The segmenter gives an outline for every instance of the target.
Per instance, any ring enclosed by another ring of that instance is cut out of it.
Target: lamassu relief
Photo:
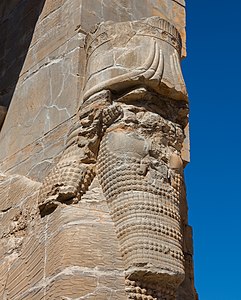
[[[70,130],[66,136],[64,149],[41,182],[30,180],[23,176],[17,177],[17,189],[34,190],[22,200],[23,195],[17,195],[23,204],[17,205],[19,217],[12,217],[11,222],[16,225],[21,221],[22,227],[3,234],[4,242],[15,244],[7,247],[3,267],[9,278],[17,282],[24,264],[28,266],[27,277],[34,278],[34,282],[23,283],[15,288],[4,274],[2,289],[3,299],[97,299],[190,300],[198,299],[193,285],[192,254],[190,243],[190,228],[187,224],[187,211],[183,170],[188,161],[185,146],[187,142],[188,112],[188,99],[180,65],[183,48],[181,34],[171,22],[158,16],[154,16],[132,21],[107,21],[97,24],[87,33],[83,43],[84,60],[85,64],[80,104],[76,114],[71,120]],[[7,189],[11,188],[16,177],[7,174],[2,176],[2,194],[8,199]],[[26,254],[33,244],[38,245],[39,256],[33,260],[39,267],[33,275],[31,269],[34,265],[31,253]],[[98,259],[105,256],[105,250],[108,255],[106,262],[99,265]],[[12,209],[12,205],[2,210],[2,215]],[[96,249],[98,254],[92,255]]]

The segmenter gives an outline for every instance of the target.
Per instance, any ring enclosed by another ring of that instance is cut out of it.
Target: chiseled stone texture
[[[9,146],[7,147],[1,147],[1,159],[12,155],[46,134],[65,121],[73,116],[76,111],[79,97],[78,85],[81,79],[79,75],[79,56],[80,42],[79,38],[80,34],[69,41],[57,50],[57,52],[52,54],[36,65],[29,71],[21,76],[16,87],[11,104],[8,110],[6,118],[1,131],[1,144]]]
[[[0,298],[13,300],[34,299],[102,299],[125,300],[124,269],[113,224],[108,211],[107,205],[100,188],[95,187],[85,195],[81,203],[69,206],[64,205],[51,214],[41,218],[36,211],[36,191],[38,191],[39,183],[31,181],[23,176],[11,176],[1,175],[0,188],[0,194],[3,199],[1,203],[1,222],[6,225],[1,228],[1,235],[0,292]],[[13,203],[6,203],[5,199],[12,199]]]
[[[35,218],[37,215],[36,199],[37,199],[40,183],[31,180],[23,176],[18,175],[8,176],[1,173],[0,176],[0,221],[1,225],[0,234],[0,255],[1,259],[0,264],[0,299],[12,299],[6,296],[6,281],[9,276],[9,270],[11,265],[18,261],[20,252],[29,232],[31,231],[35,223]],[[26,276],[24,267],[16,274],[19,276]]]
[[[181,34],[183,42],[183,54],[185,57],[186,51],[185,44],[186,40],[185,35],[185,1],[181,0],[178,1],[172,0],[104,0],[82,0],[83,11],[81,17],[81,28],[86,31],[90,30],[93,24],[105,21],[110,20],[117,22],[131,21],[136,20],[147,17],[154,16],[158,16],[168,20],[175,25]]]
[[[8,16],[0,25],[5,33],[2,38],[5,52],[0,53],[0,60],[4,61],[2,72],[3,80],[0,80],[1,101],[5,106],[11,101],[5,121],[0,134],[1,146],[0,160],[4,160],[5,158],[14,154],[35,141],[75,114],[78,104],[84,65],[81,53],[85,36],[75,30],[80,18],[81,1],[40,1],[43,6],[35,5],[32,1],[26,0],[18,3]],[[22,36],[28,36],[28,43],[23,41]],[[17,40],[16,47],[11,47],[13,40]],[[20,23],[19,27],[15,26],[16,20]],[[17,59],[18,55],[23,60]],[[11,68],[12,63],[15,68]]]
[[[4,46],[0,51],[0,60],[3,64],[0,77],[0,105],[8,106],[11,101],[7,115],[0,134],[0,161],[3,161],[1,170],[8,170],[8,165],[4,166],[4,162],[8,157],[16,154],[29,145],[48,133],[61,123],[73,116],[80,101],[80,91],[83,87],[84,60],[83,53],[83,42],[85,34],[97,23],[105,20],[121,21],[136,20],[144,17],[159,16],[171,21],[181,33],[183,45],[183,53],[185,57],[185,5],[184,1],[161,0],[133,0],[129,1],[91,0],[40,0],[37,5],[31,0],[12,1],[8,3],[4,0],[0,6],[1,19],[0,28],[2,33],[1,42]],[[43,157],[46,163],[47,157]]]
[[[191,299],[196,300],[198,300],[198,296],[194,287],[194,279],[193,258],[193,244],[192,233],[192,229],[189,225],[185,224],[184,223],[183,229],[184,227],[184,245],[185,265],[185,278],[183,282],[178,289],[177,300],[183,300],[183,299],[187,300]]]
[[[1,66],[0,81],[0,128],[3,123],[0,133],[0,168],[5,174],[0,173],[0,218],[1,222],[0,239],[0,299],[9,300],[45,300],[49,299],[116,300],[128,299],[125,293],[125,267],[115,229],[105,198],[98,184],[91,186],[78,204],[61,204],[53,211],[41,216],[37,204],[41,184],[49,172],[59,161],[77,110],[82,100],[81,93],[84,84],[85,60],[84,46],[85,36],[96,23],[111,20],[115,22],[132,21],[151,16],[158,16],[172,22],[180,32],[182,40],[182,57],[186,56],[185,35],[185,1],[180,0],[41,0],[37,2],[30,0],[10,0],[0,2],[0,23],[1,37],[0,62]],[[192,300],[196,299],[193,281],[192,248],[191,228],[187,224],[187,209],[185,197],[182,197],[183,201],[181,205],[182,227],[184,239],[185,279],[178,291],[178,300]],[[182,156],[185,161],[189,161],[189,138],[186,138]]]
[[[27,145],[19,151],[9,156],[0,162],[0,169],[5,172],[9,174],[18,174],[27,176],[37,181],[42,181],[47,175],[59,159],[61,153],[66,141],[66,137],[70,128],[72,124],[72,118],[65,121],[46,134],[36,140],[32,143]]]

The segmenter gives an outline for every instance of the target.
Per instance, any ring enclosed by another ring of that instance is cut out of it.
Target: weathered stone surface
[[[83,35],[78,32],[85,34],[98,22],[105,20],[122,21],[133,20],[155,15],[164,17],[172,21],[182,34],[183,47],[185,47],[184,29],[185,25],[185,12],[184,3],[179,4],[174,1],[133,1],[82,1],[78,0],[72,1],[53,0],[39,1],[37,8],[31,0],[25,0],[18,3],[13,1],[8,5],[4,3],[1,8],[3,17],[1,24],[2,28],[1,32],[10,32],[10,34],[2,34],[5,52],[0,53],[0,61],[3,60],[2,77],[0,87],[1,103],[8,105],[11,99],[12,103],[5,124],[0,134],[1,145],[0,161],[17,152],[56,126],[58,122],[62,123],[68,116],[72,115],[79,101],[79,92],[82,87],[81,79],[83,75],[84,59],[81,53],[81,47]],[[8,30],[8,28],[16,28],[16,19],[19,23],[16,37],[15,30]],[[27,106],[28,114],[23,113],[23,103]],[[20,42],[13,50],[11,46],[16,40]],[[16,143],[16,138],[21,133],[21,142]],[[23,43],[18,36],[26,36]],[[49,121],[44,117],[49,114]],[[43,80],[47,77],[50,81]],[[25,27],[29,30],[27,34]],[[79,46],[80,54],[77,50]],[[36,82],[41,83],[36,86]],[[19,110],[22,114],[18,115]],[[61,87],[65,89],[60,91]]]
[[[55,128],[42,137],[15,153],[0,162],[0,166],[1,170],[9,174],[16,174],[25,175],[37,181],[42,181],[46,176],[59,159],[61,153],[66,141],[66,137],[71,127],[73,122],[73,118],[71,118],[60,124]]]
[[[185,278],[178,291],[177,299],[179,300],[186,299],[193,299],[197,300],[198,299],[195,288],[194,287],[194,277],[193,262],[192,257],[193,259],[193,246],[192,233],[192,229],[189,225],[185,224],[184,227],[184,246],[185,266]]]
[[[0,189],[0,218],[1,222],[0,239],[0,298],[5,300],[36,299],[88,299],[197,300],[194,286],[192,258],[193,254],[191,229],[188,224],[183,168],[189,160],[188,111],[187,95],[180,67],[181,57],[185,57],[185,4],[183,0],[118,1],[102,0],[48,0],[35,3],[29,0],[12,1],[0,3],[0,28],[4,35],[0,38],[4,46],[0,51],[0,61],[3,65],[0,76],[0,105],[9,108],[0,133],[0,169],[6,173],[1,174]]]
[[[124,288],[124,279],[122,262],[116,241],[113,225],[108,214],[105,202],[97,203],[81,203],[76,206],[68,207],[56,210],[48,219],[48,240],[46,246],[47,259],[46,266],[46,277],[49,283],[47,289],[48,298],[62,296],[74,298],[82,297],[88,299],[89,296],[96,297],[102,293],[107,296],[118,294],[120,299],[125,299]]]
[[[42,217],[49,214],[62,203],[74,204],[80,201],[97,173],[109,206],[110,212],[114,222],[122,256],[124,260],[127,279],[133,281],[139,281],[139,287],[146,285],[149,289],[149,295],[144,293],[142,297],[161,298],[168,297],[175,300],[178,287],[184,279],[185,271],[185,260],[183,245],[186,223],[182,221],[180,206],[185,196],[183,185],[183,162],[181,157],[187,123],[188,108],[185,88],[179,90],[178,86],[184,85],[179,65],[181,47],[178,31],[167,22],[157,17],[138,22],[114,23],[102,23],[91,33],[87,36],[86,45],[87,64],[83,97],[83,103],[79,110],[76,121],[67,139],[65,151],[57,164],[46,178],[40,190],[39,205]],[[151,61],[143,64],[142,57],[146,56],[144,49],[150,49]],[[176,56],[175,68],[179,73],[171,73],[172,62],[169,58]],[[131,288],[128,296],[138,300],[138,295]],[[149,38],[154,42],[154,52],[151,43],[142,43]],[[184,208],[184,217],[186,221],[186,212]],[[170,81],[167,87],[165,80]]]
[[[14,247],[1,255],[4,259],[1,264],[2,276],[0,293],[7,299],[50,299],[63,297],[90,299],[109,297],[113,299],[126,299],[124,288],[124,271],[123,262],[119,252],[114,227],[109,215],[108,209],[103,195],[99,187],[95,187],[86,194],[82,202],[77,205],[60,207],[52,214],[41,219],[35,211],[36,203],[32,189],[38,190],[39,184],[30,181],[22,176],[14,177],[2,176],[2,187],[0,191],[1,195],[6,198],[11,196],[6,189],[10,187],[12,193],[23,190],[23,194],[18,194],[17,200],[29,196],[31,205],[28,213],[35,225],[31,226],[31,222],[19,223],[21,216],[27,216],[24,212],[20,213],[20,219],[16,219],[13,204],[7,205],[3,203],[1,209],[4,214],[9,213],[4,222],[13,219],[19,228],[12,227],[10,234],[4,227],[1,241],[6,245],[10,244]],[[17,248],[12,241],[22,238]],[[21,203],[20,212],[25,205]],[[12,217],[8,215],[13,210]],[[25,226],[20,229],[21,223]],[[21,234],[21,230],[26,233]]]
[[[93,25],[107,20],[111,20],[115,22],[131,21],[153,16],[158,16],[168,20],[175,25],[181,34],[183,42],[183,55],[185,56],[186,52],[186,48],[185,43],[186,39],[185,34],[185,1],[163,0],[137,0],[139,1],[131,0],[130,1],[124,0],[83,0],[83,12],[81,15],[81,21],[80,25],[82,29],[86,32],[90,31]]]
[[[0,105],[9,106],[23,64],[27,54],[35,26],[44,4],[44,0],[41,0],[34,4],[32,0],[27,0],[15,1],[1,1],[1,8],[2,17],[0,20],[1,40],[0,59],[1,70],[0,77]]]
[[[55,51],[65,44],[70,40],[77,34],[76,29],[76,24],[78,24],[81,12],[81,0],[69,1],[71,0],[63,1],[53,1],[47,0],[39,17],[30,46],[28,52],[21,74],[23,74],[37,64],[35,62],[40,62],[44,59],[49,56],[51,57]],[[71,63],[68,65],[71,66]],[[66,52],[62,52],[63,54]]]
[[[109,89],[114,93],[120,93],[129,88],[142,85],[156,92],[161,95],[172,99],[181,100],[187,100],[186,90],[180,67],[181,39],[179,34],[175,27],[168,22],[158,17],[152,17],[141,21],[100,24],[94,32],[89,34],[86,41],[87,60],[86,81],[83,97],[84,101],[93,94],[104,89]],[[103,53],[106,53],[102,60]]]
[[[64,45],[49,57],[42,61],[26,74],[21,77],[16,87],[15,93],[12,99],[13,103],[10,107],[0,134],[2,147],[1,155],[1,159],[8,157],[44,135],[67,119],[71,118],[76,111],[79,97],[79,90],[78,86],[81,79],[79,75],[79,71],[80,48],[79,44],[82,38],[81,36],[75,38]],[[15,116],[13,123],[12,116]],[[5,148],[4,145],[10,145]],[[21,139],[17,138],[21,135]]]

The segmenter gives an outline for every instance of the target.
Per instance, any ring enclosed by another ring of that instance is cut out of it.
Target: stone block
[[[18,258],[20,252],[25,238],[28,232],[28,227],[30,227],[36,214],[36,203],[38,191],[40,183],[32,181],[25,177],[20,175],[10,176],[1,174],[0,183],[0,220],[1,224],[0,231],[0,256],[4,259],[0,262],[8,261],[10,269],[11,262]]]
[[[79,24],[81,9],[81,0],[70,1],[72,0],[62,1],[56,1],[48,0],[45,4],[37,22],[31,43],[21,73],[22,74],[29,70],[36,64],[45,58],[51,55],[52,53],[69,40],[77,33],[76,30],[78,24]]]
[[[35,10],[35,19],[28,18],[34,8],[28,0],[21,8],[21,14],[17,13],[19,24],[32,30],[26,36],[33,36],[27,53],[17,55],[21,57],[25,57],[18,82],[12,97],[12,88],[5,91],[2,95],[2,101],[8,103],[11,97],[12,101],[0,135],[1,141],[1,149],[0,160],[5,159],[27,146],[72,115],[78,105],[83,80],[84,68],[84,57],[82,48],[84,35],[76,34],[78,29],[81,32],[87,32],[95,23],[105,20],[120,21],[138,19],[153,15],[161,16],[172,20],[179,30],[183,31],[185,26],[184,9],[184,3],[179,4],[174,1],[164,1],[160,2],[154,1],[149,2],[145,0],[137,1],[95,1],[67,1],[57,0],[53,1],[47,0]],[[11,81],[11,74],[16,71],[16,53],[11,46],[13,39],[19,40],[12,30],[10,35],[5,42],[5,51],[0,60],[12,62],[6,64],[2,74],[7,83]],[[1,25],[3,32],[7,32],[12,20]],[[3,90],[8,85],[3,84]],[[12,12],[17,14],[16,9]],[[184,42],[184,35],[181,31]],[[44,78],[49,78],[48,82]],[[21,139],[16,138],[21,135]],[[23,107],[27,107],[26,111]]]
[[[85,32],[90,31],[94,24],[104,21],[111,20],[117,22],[131,21],[152,16],[158,16],[165,19],[169,21],[175,25],[179,31],[182,37],[183,47],[182,51],[182,55],[185,56],[186,54],[186,47],[185,24],[185,1],[161,0],[140,0],[136,1],[134,0],[128,1],[124,0],[118,1],[120,0],[83,0],[81,16],[81,29]]]
[[[5,288],[6,279],[8,275],[8,266],[9,268],[7,261],[5,261],[0,264],[0,298],[4,300]],[[0,254],[2,258],[3,256],[0,249]]]
[[[36,3],[30,0],[20,1],[17,2],[12,0],[13,1],[2,1],[1,5],[3,17],[0,22],[0,27],[1,35],[0,42],[2,46],[0,50],[0,62],[1,68],[0,79],[0,104],[8,106],[10,102],[26,56],[28,51],[37,21],[43,7],[44,0],[41,0]]]
[[[0,166],[1,170],[10,174],[15,174],[26,175],[30,178],[37,181],[42,181],[46,176],[55,163],[57,162],[61,153],[64,148],[66,137],[69,130],[72,124],[72,117],[52,130],[42,137],[38,139],[32,143],[1,161]]]
[[[178,300],[188,300],[196,298],[193,280],[192,247],[191,229],[187,224],[187,207],[182,174],[183,164],[189,161],[189,145],[188,126],[185,131],[186,138],[184,142],[183,129],[187,122],[187,102],[175,105],[172,100],[187,100],[185,91],[178,87],[181,78],[180,56],[185,56],[185,0],[66,0],[10,0],[0,3],[0,29],[2,34],[0,41],[4,46],[0,49],[0,105],[9,108],[6,117],[0,112],[0,123],[4,121],[0,134],[0,167],[6,174],[0,176],[0,258],[0,298],[15,300],[79,299],[118,300],[126,299],[125,286],[129,289],[130,297],[147,299],[170,298],[178,287]],[[93,41],[97,50],[91,58],[93,51],[85,41],[86,35],[97,23],[111,20],[118,23],[115,44],[105,40],[98,46],[98,30],[88,35],[97,35]],[[46,198],[50,203],[43,214],[38,203],[44,182],[50,183],[52,195],[47,189]],[[95,100],[110,93],[106,101],[109,108],[87,110],[86,103],[96,104]],[[71,188],[72,179],[80,190],[77,198],[68,188],[64,199],[61,188],[67,183]],[[156,20],[165,19],[163,28],[151,23],[146,27],[144,21],[135,21],[152,16]],[[130,37],[130,30],[123,28],[123,22],[128,22],[132,30],[138,22],[146,28]],[[131,76],[126,76],[122,82],[118,79],[129,70],[136,70],[143,65],[146,72]],[[148,56],[151,42],[153,42],[153,61],[146,67],[143,63]],[[181,33],[182,46],[178,33],[165,21],[170,21]],[[169,95],[170,90],[181,91],[181,99],[173,91]],[[106,79],[112,84],[97,86]],[[116,138],[114,142],[109,136],[116,131]],[[56,181],[46,175],[51,170]],[[60,191],[60,195],[54,203],[54,195]],[[55,170],[57,162],[64,168]],[[77,113],[81,101],[83,110]],[[62,173],[68,179],[61,182]],[[127,88],[130,81],[134,90]],[[185,279],[179,288],[179,284],[184,277],[185,268]],[[149,101],[150,106],[145,105],[143,101]],[[117,35],[124,29],[123,36]],[[133,142],[134,136],[139,138]],[[78,126],[73,129],[73,123]]]
[[[84,202],[77,205],[60,207],[52,214],[41,219],[35,220],[34,231],[29,231],[28,236],[25,236],[17,255],[13,258],[12,262],[7,264],[3,261],[0,265],[0,275],[2,286],[0,284],[0,295],[4,292],[8,299],[18,300],[29,299],[42,299],[73,298],[86,297],[82,299],[106,299],[107,295],[111,299],[126,299],[124,280],[124,271],[123,262],[119,250],[119,245],[115,234],[114,227],[109,215],[106,201],[99,201]],[[99,200],[103,195],[97,193]],[[6,223],[12,218],[8,215]]]
[[[44,5],[43,9],[39,18],[39,22],[44,19],[44,18],[49,17],[50,14],[55,12],[57,10],[61,9],[64,3],[68,1],[62,0],[46,0]]]
[[[1,138],[1,147],[0,160],[13,154],[22,149],[47,133],[66,120],[73,116],[77,109],[79,98],[79,85],[81,81],[79,66],[80,54],[80,47],[76,44],[79,40],[76,36],[74,44],[72,40],[69,44],[70,48],[68,50],[68,44],[63,45],[57,52],[46,58],[44,62],[39,63],[38,69],[34,69],[28,72],[27,76],[20,78],[13,97],[11,105],[9,109],[0,134]]]
[[[20,256],[10,268],[6,280],[6,294],[9,299],[18,300],[27,298],[31,300],[29,292],[33,289],[35,285],[43,279],[44,275],[44,245],[40,243],[39,238],[31,235],[25,242]],[[32,294],[36,294],[37,290],[31,292],[35,292]]]
[[[27,178],[26,177],[17,175],[13,176],[8,176],[1,174],[0,175],[0,195],[1,199],[0,204],[0,211],[2,212],[6,212],[12,208],[15,207],[20,206],[22,202],[26,202],[27,198],[31,196],[36,190],[36,187],[40,186],[39,185],[39,183],[32,181]]]
[[[73,266],[89,269],[97,269],[102,272],[113,269],[123,271],[123,263],[118,249],[119,245],[115,233],[113,225],[107,210],[106,203],[102,202],[102,208],[92,204],[81,203],[76,206],[57,209],[50,217],[48,223],[48,236],[50,237],[47,243],[47,259],[46,276],[49,277],[53,276],[61,270]]]
[[[47,295],[46,299],[50,300],[55,298],[58,299],[85,299],[85,296],[89,294],[93,294],[97,287],[97,279],[95,276],[87,275],[87,274],[80,276],[82,275],[75,275],[73,270],[71,275],[69,271],[69,273],[67,274],[60,274],[56,276],[55,280],[53,280],[47,290]]]

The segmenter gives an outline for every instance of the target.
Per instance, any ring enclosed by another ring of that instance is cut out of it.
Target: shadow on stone
[[[0,43],[0,106],[4,107],[8,109],[20,75],[27,54],[31,43],[36,24],[45,2],[45,0],[40,0],[36,1],[30,0],[3,0],[0,4],[0,33],[1,31]],[[0,129],[2,124],[0,123]]]

